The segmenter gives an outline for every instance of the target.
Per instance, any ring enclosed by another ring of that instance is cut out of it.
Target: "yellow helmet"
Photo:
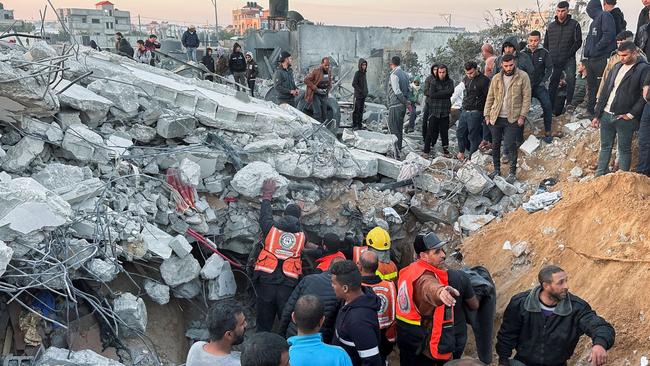
[[[391,241],[389,233],[384,229],[380,227],[375,227],[367,234],[366,239],[366,245],[380,251],[385,251],[390,250],[391,245]]]

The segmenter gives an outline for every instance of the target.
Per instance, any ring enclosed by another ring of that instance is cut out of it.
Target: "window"
[[[117,17],[115,20],[115,24],[118,24],[118,20]]]
[[[83,23],[87,23],[87,16],[86,18],[85,16],[81,18],[81,22]]]
[[[100,19],[91,19],[91,23],[94,24],[100,24]]]

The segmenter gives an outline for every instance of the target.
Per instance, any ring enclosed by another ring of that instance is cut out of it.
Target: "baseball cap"
[[[417,254],[430,250],[442,248],[448,241],[443,241],[437,237],[436,233],[429,233],[427,234],[418,234],[414,241],[414,249]]]

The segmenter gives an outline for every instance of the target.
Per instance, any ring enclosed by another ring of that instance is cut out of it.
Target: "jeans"
[[[422,112],[422,139],[426,138],[428,119],[429,121],[429,105],[425,102]]]
[[[482,138],[483,127],[482,125],[484,120],[482,111],[462,111],[458,124],[457,133],[459,152],[464,154],[468,150],[471,156],[477,150]],[[466,146],[467,139],[470,142],[469,146]]]
[[[650,104],[646,104],[644,108],[640,123],[638,134],[639,159],[638,164],[636,170],[638,173],[650,176]]]
[[[354,108],[352,116],[353,123],[353,127],[360,128],[362,128],[362,124],[364,111],[365,107],[365,98],[361,98],[355,97],[354,102]]]
[[[505,148],[507,149],[510,166],[510,174],[516,174],[518,151],[517,143],[520,134],[523,129],[523,126],[519,126],[517,122],[511,123],[505,118],[499,117],[491,128],[491,131],[493,139],[493,146],[492,151],[493,163],[495,171],[500,172],[501,163],[500,160],[502,139]]]
[[[568,59],[564,65],[554,65],[553,71],[549,83],[550,100],[555,104],[556,102],[557,92],[562,74],[564,71],[565,80],[567,84],[566,88],[567,92],[565,105],[571,105],[574,93],[576,81],[576,59],[574,57]],[[558,106],[554,106],[560,110],[561,110]],[[565,108],[563,104],[562,109]]]
[[[489,125],[483,119],[482,126],[482,137],[483,141],[486,141],[491,143],[493,139]]]
[[[423,152],[427,154],[430,153],[431,146],[435,146],[439,135],[442,140],[443,149],[447,150],[449,145],[449,137],[448,133],[449,127],[449,116],[439,117],[431,116],[429,117],[427,133],[425,139]]]
[[[186,52],[188,59],[188,61],[192,61],[197,62],[197,58],[196,53],[197,49],[192,47],[188,47],[186,48]]]
[[[406,112],[406,106],[402,104],[398,105],[392,106],[389,107],[389,113],[388,122],[389,132],[397,137],[397,142],[395,143],[395,147],[398,152],[402,150],[403,138],[403,131],[404,119]]]
[[[543,111],[544,127],[547,134],[551,133],[552,126],[553,108],[550,96],[548,91],[544,85],[540,84],[532,88],[532,97],[537,99],[540,103]]]
[[[607,170],[610,161],[614,140],[618,137],[618,158],[619,166],[622,171],[629,171],[631,166],[632,140],[634,132],[637,130],[638,123],[638,119],[627,120],[617,119],[612,113],[603,112],[600,121],[600,133],[601,147],[595,176],[602,176]]]
[[[234,81],[239,84],[244,86],[247,84],[245,72],[233,72]],[[242,90],[240,86],[238,84],[237,86],[237,90]]]
[[[254,79],[249,79],[248,81],[247,79],[248,87],[249,87],[251,96],[253,97],[256,95],[254,95],[256,80]]]
[[[587,75],[587,112],[592,115],[596,114],[595,113],[596,97],[599,85],[602,78],[603,73],[607,63],[606,57],[601,59],[588,59],[586,63]]]
[[[327,103],[328,95],[322,95],[314,93],[313,97],[312,108],[313,114],[313,118],[322,123],[324,123],[327,119]]]
[[[413,102],[410,106],[409,111],[409,124],[407,128],[411,133],[414,130],[416,117],[417,117],[417,108],[416,106]]]

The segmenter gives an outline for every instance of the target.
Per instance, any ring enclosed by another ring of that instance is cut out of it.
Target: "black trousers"
[[[588,59],[586,64],[587,74],[587,112],[592,115],[596,114],[595,113],[596,97],[599,85],[605,68],[607,64],[607,58],[600,59]]]
[[[247,79],[248,87],[249,87],[251,96],[254,97],[254,93],[256,80],[254,79],[249,79],[248,81]]]
[[[400,365],[417,366],[443,366],[447,361],[441,361],[433,360],[421,354],[422,348],[428,346],[421,343],[426,340],[426,336],[423,332],[423,328],[416,325],[411,325],[397,320],[397,345],[399,349]]]
[[[493,139],[493,145],[492,154],[494,167],[495,171],[500,171],[501,164],[500,160],[502,139],[507,150],[510,164],[510,173],[515,174],[517,166],[518,149],[517,142],[521,133],[524,129],[515,122],[511,123],[505,118],[497,118],[495,125],[491,126],[491,131]]]
[[[353,127],[362,128],[363,115],[365,107],[365,99],[367,98],[355,97],[354,102],[354,108],[352,116],[353,123]]]
[[[431,147],[436,145],[439,135],[442,140],[442,145],[444,149],[448,149],[449,143],[449,116],[440,117],[430,116],[428,122],[427,131],[424,144],[424,153],[430,153]]]
[[[422,110],[422,138],[425,139],[426,137],[427,130],[428,126],[429,114],[429,105],[425,102],[424,106]]]
[[[257,332],[271,332],[277,315],[278,320],[281,317],[283,308],[290,296],[293,290],[293,287],[281,285],[271,285],[256,283],[257,303]]]

